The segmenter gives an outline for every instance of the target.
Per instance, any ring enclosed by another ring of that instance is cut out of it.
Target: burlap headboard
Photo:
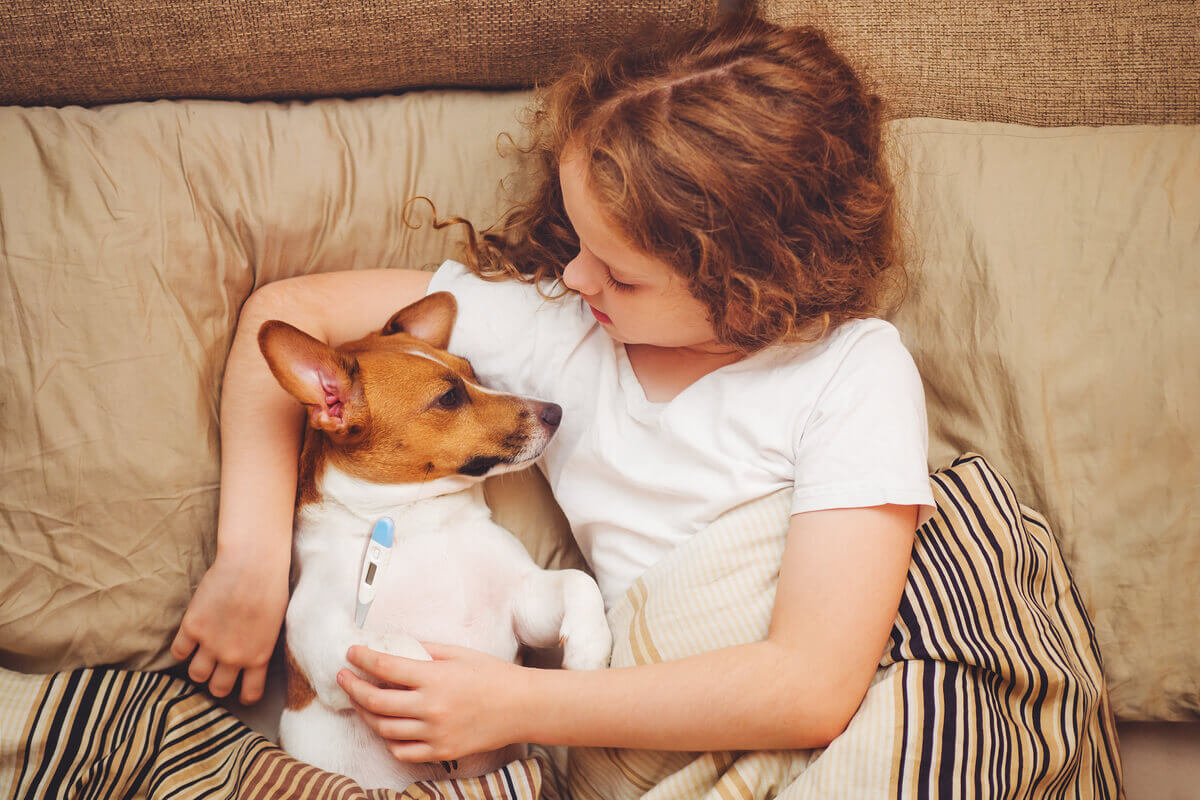
[[[80,0],[67,4],[12,0],[0,15],[0,104],[40,105],[95,104],[154,98],[250,99],[362,95],[432,87],[528,87],[553,75],[574,51],[600,51],[649,21],[675,29],[699,26],[739,0],[538,0],[527,5],[480,0],[425,0],[388,4],[346,0],[249,0],[233,5],[220,0]],[[1000,0],[980,4],[938,0],[847,3],[831,0],[761,0],[762,16],[785,24],[818,24],[880,87],[896,116],[1010,122],[1033,125],[1199,123],[1200,115],[1200,10],[1195,0]]]
[[[1194,0],[1004,0],[968,4],[953,0],[893,0],[869,3],[839,2],[835,0],[762,0],[762,16],[784,24],[813,24],[827,31],[833,43],[865,73],[873,77],[895,116],[1004,122],[1042,126],[1130,124],[1200,124],[1200,5]]]
[[[717,14],[717,0],[630,0],[616,4],[599,0],[535,0],[526,4],[485,0],[405,0],[387,3],[341,0],[74,0],[70,3],[11,0],[0,14],[0,105],[88,105],[163,98],[253,99],[368,95],[418,88],[527,88],[554,75],[576,51],[602,52],[646,23],[657,23],[670,30],[700,26]]]

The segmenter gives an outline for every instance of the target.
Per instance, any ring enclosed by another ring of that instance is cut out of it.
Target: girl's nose
[[[586,262],[585,256],[578,254],[564,267],[562,281],[565,286],[578,292],[583,295],[594,295],[600,292],[601,286],[599,276],[594,268]]]

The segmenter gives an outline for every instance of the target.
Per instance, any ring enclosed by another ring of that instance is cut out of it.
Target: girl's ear
[[[370,417],[361,383],[357,360],[282,321],[272,320],[263,324],[258,335],[259,346],[273,374],[281,386],[305,406],[308,412],[308,423],[312,428],[326,432],[337,442],[359,440],[368,430]]]
[[[405,307],[392,316],[382,330],[383,335],[403,333],[416,337],[439,349],[445,349],[449,342],[451,332],[457,313],[457,305],[453,295],[447,292],[435,292]]]

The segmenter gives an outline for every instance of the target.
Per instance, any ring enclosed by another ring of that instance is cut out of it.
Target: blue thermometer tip
[[[394,524],[393,520],[388,517],[383,517],[376,522],[372,532],[371,539],[376,542],[385,547],[391,547],[393,542]]]

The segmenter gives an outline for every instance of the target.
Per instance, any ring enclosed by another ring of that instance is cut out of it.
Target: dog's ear
[[[382,330],[383,335],[390,335],[403,332],[418,338],[439,349],[445,349],[449,342],[451,332],[457,313],[457,305],[453,295],[447,292],[435,292],[405,307],[392,316]]]
[[[307,408],[308,424],[315,429],[325,431],[336,441],[343,442],[357,440],[366,434],[370,418],[359,374],[358,363],[354,358],[281,321],[273,320],[263,323],[258,335],[259,346],[273,374],[282,387]]]

